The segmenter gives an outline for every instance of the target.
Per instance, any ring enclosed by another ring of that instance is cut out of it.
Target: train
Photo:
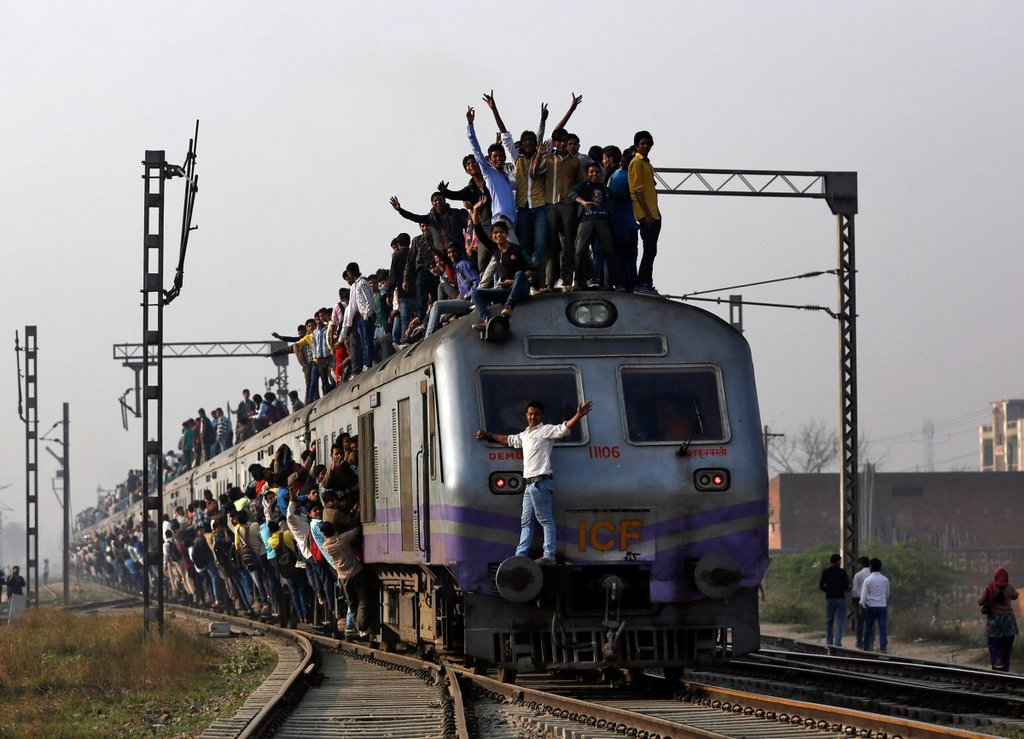
[[[331,444],[342,431],[359,435],[359,493],[364,561],[375,574],[379,595],[374,639],[389,648],[401,643],[496,668],[506,680],[519,672],[659,668],[668,673],[741,655],[759,647],[758,589],[769,563],[767,473],[751,351],[741,332],[711,312],[665,297],[616,292],[568,292],[538,295],[517,305],[509,330],[497,336],[482,335],[471,318],[461,318],[356,376],[323,398],[168,483],[163,497],[167,512],[212,490],[216,495],[247,483],[250,463],[268,464],[280,444],[303,450],[316,438],[318,461],[328,463]],[[529,557],[517,557],[523,480],[521,451],[474,439],[478,427],[506,435],[524,430],[526,403],[540,400],[549,424],[568,419],[585,398],[595,401],[593,409],[553,451],[558,563],[541,567]]]

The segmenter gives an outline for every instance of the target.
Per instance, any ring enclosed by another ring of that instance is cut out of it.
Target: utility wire
[[[741,300],[740,304],[767,307],[773,307],[824,312],[834,319],[838,319],[838,314],[828,307],[811,305],[801,305],[777,303],[753,301]],[[709,298],[693,297],[685,295],[664,295],[668,298],[686,301],[691,301],[710,302],[720,304],[724,303],[728,304],[734,302],[728,298]]]
[[[684,300],[689,298],[695,296],[735,289],[757,286],[813,277],[829,274],[837,274],[839,269],[829,269],[831,270],[815,271],[793,276],[772,279],[706,290],[694,292],[683,295],[679,297]]]

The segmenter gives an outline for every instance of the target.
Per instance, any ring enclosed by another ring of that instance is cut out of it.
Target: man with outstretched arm
[[[555,440],[567,437],[572,428],[593,409],[593,401],[586,400],[578,406],[576,414],[561,424],[555,425],[543,423],[544,407],[539,401],[532,400],[527,405],[526,414],[527,428],[521,433],[509,435],[492,433],[481,429],[476,432],[476,439],[523,449],[524,479],[527,485],[523,495],[521,522],[521,536],[516,551],[516,556],[523,556],[528,553],[533,537],[535,519],[541,525],[543,532],[543,556],[535,561],[541,565],[555,564],[556,530],[552,506],[552,497],[554,490],[551,454]]]

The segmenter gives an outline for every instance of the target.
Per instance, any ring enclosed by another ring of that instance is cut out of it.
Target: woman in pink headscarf
[[[1018,592],[1010,584],[1007,570],[1001,567],[996,569],[992,580],[978,599],[978,604],[983,606],[983,612],[987,613],[986,633],[992,669],[1003,671],[1009,670],[1013,642],[1018,630],[1011,602],[1018,598]]]

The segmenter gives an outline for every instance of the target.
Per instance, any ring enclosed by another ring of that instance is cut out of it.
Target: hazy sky
[[[514,132],[536,125],[541,100],[558,119],[574,91],[585,96],[569,127],[588,145],[629,142],[640,127],[653,131],[655,166],[858,171],[860,210],[856,220],[860,425],[884,471],[913,470],[925,464],[923,420],[933,418],[935,469],[977,468],[977,429],[993,400],[1024,396],[1019,201],[1024,188],[1021,87],[1024,4],[1017,2],[758,2],[538,3],[442,5],[407,2],[381,4],[226,2],[0,2],[0,66],[4,101],[0,121],[0,240],[3,246],[2,327],[10,343],[26,324],[39,325],[41,431],[59,419],[63,400],[71,402],[73,507],[78,512],[140,464],[140,423],[123,432],[117,400],[134,377],[111,359],[111,344],[141,339],[142,166],[145,149],[165,149],[171,161],[182,161],[196,117],[201,120],[198,168],[200,185],[183,295],[165,311],[167,340],[255,340],[286,331],[336,295],[345,263],[356,260],[367,270],[388,264],[390,238],[411,227],[387,206],[390,194],[422,213],[438,179],[463,182],[465,105],[476,105],[482,141],[492,130],[480,93],[493,88],[505,121]],[[672,196],[662,198],[664,225],[654,281],[663,292],[684,293],[836,267],[836,221],[822,201]],[[744,318],[758,373],[763,422],[791,434],[812,418],[839,425],[838,326],[823,313],[747,307]],[[176,444],[179,421],[203,407],[235,403],[243,385],[258,390],[274,372],[269,360],[168,360],[165,444]],[[0,440],[8,450],[0,502],[24,521],[23,426],[18,418],[14,360],[9,353],[7,379],[0,383]],[[826,277],[738,291],[748,300],[838,306],[836,280]],[[58,551],[46,521],[58,515],[49,487],[55,466],[42,451],[41,516],[49,557]],[[168,282],[173,271],[181,195],[179,180],[168,196]]]

